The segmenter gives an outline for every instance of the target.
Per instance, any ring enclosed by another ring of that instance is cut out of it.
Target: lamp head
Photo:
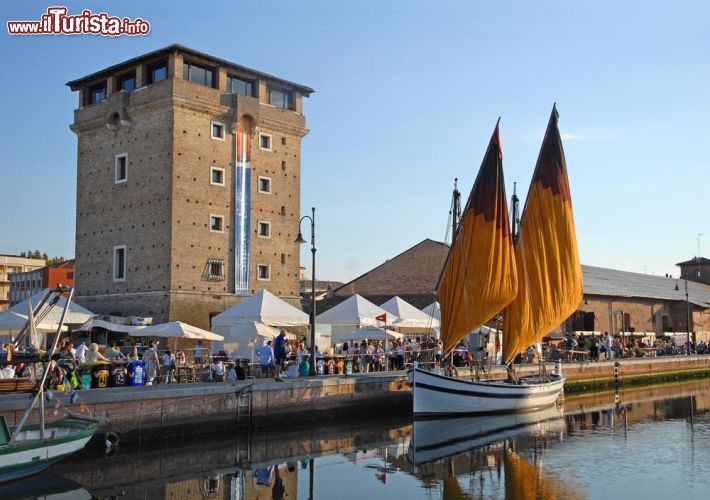
[[[307,243],[305,239],[303,237],[302,233],[299,231],[295,240],[294,243],[302,244]]]

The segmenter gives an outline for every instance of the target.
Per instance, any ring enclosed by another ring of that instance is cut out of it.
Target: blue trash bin
[[[128,363],[128,386],[144,386],[146,382],[145,371],[145,363],[141,360],[135,360]]]

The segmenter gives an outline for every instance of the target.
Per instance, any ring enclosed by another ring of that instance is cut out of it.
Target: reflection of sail
[[[554,499],[567,498],[580,498],[583,496],[570,491],[575,486],[571,484],[566,484],[561,481],[545,474],[538,468],[514,452],[509,450],[505,455],[505,499],[518,500]]]
[[[542,411],[474,417],[425,420],[414,420],[408,459],[416,465],[432,461],[523,433],[558,431],[563,428],[562,411],[555,406]]]
[[[457,479],[454,475],[447,475],[443,480],[443,491],[442,500],[466,500],[470,498],[470,497],[463,489],[460,485]]]

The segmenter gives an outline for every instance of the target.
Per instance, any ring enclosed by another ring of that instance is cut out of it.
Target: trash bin
[[[139,360],[134,360],[129,363],[127,371],[128,383],[129,386],[144,386],[146,381],[145,378],[145,365],[143,361]]]
[[[126,365],[112,365],[110,369],[109,380],[109,387],[119,387],[127,385],[127,377],[128,371]]]
[[[352,374],[353,372],[353,362],[350,360],[346,361],[345,372],[347,374]]]
[[[81,377],[80,386],[81,390],[87,390],[91,388],[92,378],[92,377],[91,373],[83,373]]]
[[[109,371],[106,365],[98,365],[93,367],[91,373],[92,377],[91,388],[106,388],[108,384]]]

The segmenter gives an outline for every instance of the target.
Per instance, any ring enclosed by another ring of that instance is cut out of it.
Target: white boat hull
[[[409,372],[413,395],[413,416],[429,416],[459,414],[481,414],[518,412],[544,408],[554,405],[562,390],[565,380],[564,376],[555,374],[550,376],[550,382],[536,383],[531,379],[527,379],[517,384],[495,381],[487,381],[472,382],[436,374],[419,368],[414,368]]]
[[[458,417],[415,420],[408,455],[409,460],[415,464],[419,464],[437,460],[519,435],[529,433],[541,434],[546,433],[560,433],[564,427],[563,411],[554,405],[544,410],[491,416]]]

